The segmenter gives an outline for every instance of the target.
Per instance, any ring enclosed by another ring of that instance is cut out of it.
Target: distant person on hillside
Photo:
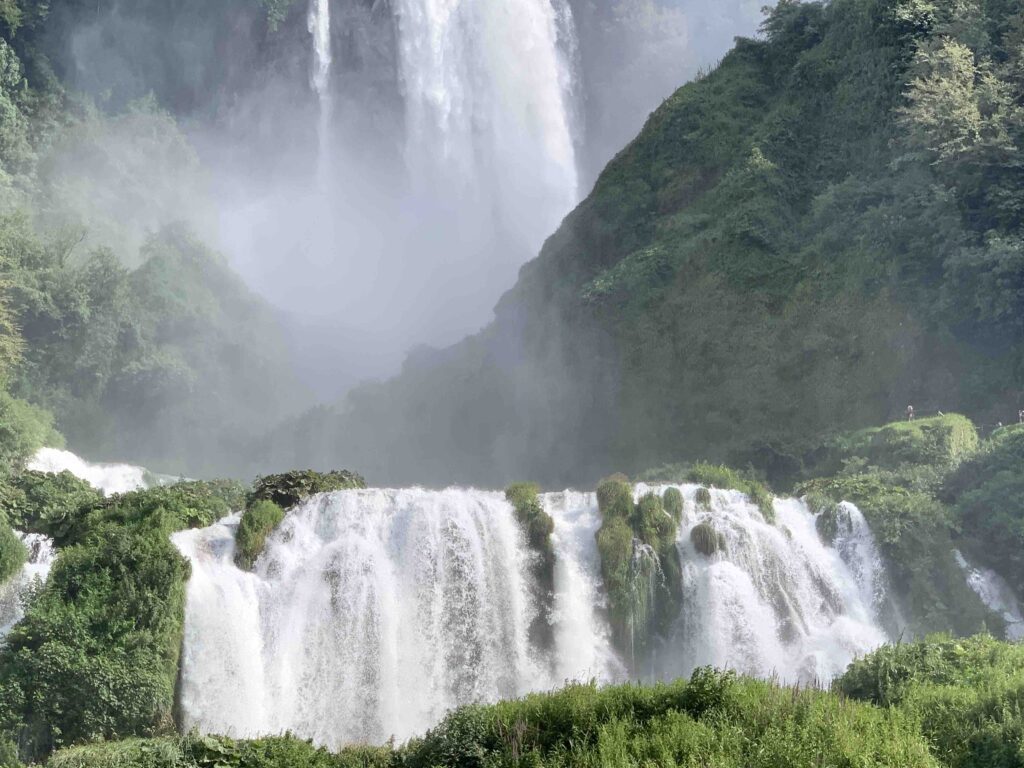
[[[915,417],[914,407],[908,404],[906,414],[907,412],[907,421],[913,421]]]

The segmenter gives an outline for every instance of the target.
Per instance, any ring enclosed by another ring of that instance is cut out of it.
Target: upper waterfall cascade
[[[611,644],[595,537],[601,521],[594,493],[546,493],[540,500],[554,521],[555,570],[551,648],[532,648],[528,629],[538,610],[530,583],[531,554],[509,504],[500,493],[460,489],[350,490],[313,498],[291,511],[271,537],[252,574],[233,565],[238,514],[205,529],[175,533],[174,542],[193,564],[188,593],[180,701],[186,727],[240,736],[290,731],[329,746],[407,737],[426,730],[454,706],[554,688],[568,680],[621,681],[627,670]],[[713,490],[708,509],[695,503],[696,486],[681,486],[686,505],[677,545],[684,571],[684,601],[679,620],[649,676],[683,675],[705,663],[796,681],[827,681],[855,657],[887,641],[880,617],[887,597],[881,562],[863,518],[855,507],[832,547],[821,543],[810,511],[800,501],[776,501],[777,524],[771,526],[740,492]],[[710,558],[695,553],[689,531],[704,519],[712,519],[727,541],[726,549]]]

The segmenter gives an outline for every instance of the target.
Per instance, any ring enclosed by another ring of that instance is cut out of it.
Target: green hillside
[[[418,352],[394,381],[355,392],[344,406],[280,431],[264,454],[287,463],[358,464],[373,481],[502,482],[526,475],[553,484],[594,480],[603,473],[705,456],[758,466],[777,479],[794,477],[824,435],[898,417],[912,403],[920,414],[958,409],[985,426],[1012,419],[1024,402],[1024,249],[1021,238],[1024,21],[1019,4],[1000,0],[835,0],[828,4],[783,2],[766,19],[761,40],[741,40],[714,71],[680,89],[653,114],[641,134],[605,170],[592,193],[565,221],[498,306],[492,326],[449,350]]]

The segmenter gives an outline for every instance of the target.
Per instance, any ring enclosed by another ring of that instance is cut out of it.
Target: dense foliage
[[[101,499],[68,476],[27,473],[14,482],[18,505],[12,508],[25,526],[53,536],[63,548],[46,583],[27,602],[25,617],[11,631],[0,650],[0,731],[26,757],[40,757],[56,747],[81,741],[159,733],[173,728],[172,711],[184,617],[184,595],[190,567],[168,538],[170,533],[184,528],[208,525],[243,503],[245,492],[239,484],[226,482],[185,483]]]
[[[540,487],[531,483],[514,483],[505,490],[506,499],[512,506],[518,523],[532,552],[531,572],[534,603],[539,609],[531,624],[530,631],[531,642],[542,648],[549,648],[553,640],[552,625],[552,614],[554,599],[555,552],[551,537],[554,531],[554,521],[543,508],[539,498]]]
[[[972,460],[980,445],[974,425],[962,415],[953,414],[922,420],[898,422],[833,437],[817,452],[812,474],[827,474],[798,485],[797,495],[804,495],[817,515],[818,531],[827,542],[833,540],[844,520],[838,501],[851,501],[864,513],[886,563],[887,572],[911,632],[919,636],[930,632],[951,631],[963,636],[987,629],[998,634],[1003,630],[1003,619],[989,611],[965,582],[964,573],[954,557],[955,539],[959,526],[956,513],[943,499],[940,490],[947,477],[953,477]]]
[[[270,501],[284,509],[289,509],[315,494],[344,490],[366,488],[365,480],[358,474],[345,470],[334,470],[324,473],[308,470],[296,471],[261,477],[257,479],[249,496],[249,504],[261,500]]]
[[[1018,595],[1024,595],[1024,425],[1016,425],[996,431],[978,454],[963,464],[946,480],[941,495],[952,504],[961,535],[959,542],[972,559],[993,569],[1008,580]]]

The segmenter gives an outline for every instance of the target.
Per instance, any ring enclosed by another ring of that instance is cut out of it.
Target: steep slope
[[[763,40],[741,40],[715,71],[679,90],[652,115],[641,135],[607,167],[589,198],[569,216],[498,306],[493,325],[452,349],[413,354],[399,378],[356,392],[338,412],[321,411],[276,435],[269,453],[285,463],[356,464],[374,481],[491,482],[526,476],[553,483],[589,480],[614,468],[631,469],[704,455],[758,465],[776,477],[792,475],[822,435],[895,417],[912,401],[920,412],[959,409],[985,424],[1015,413],[1021,393],[1024,251],[1020,237],[1021,169],[1015,157],[1022,143],[1021,12],[1014,3],[904,0],[836,0],[832,4],[784,2],[765,20]]]

